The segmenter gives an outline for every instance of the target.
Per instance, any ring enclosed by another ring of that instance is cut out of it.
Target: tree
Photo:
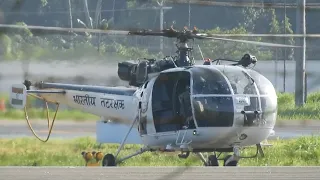
[[[271,14],[271,21],[269,25],[270,27],[270,33],[275,34],[281,34],[285,33],[289,34],[293,34],[292,26],[290,22],[289,23],[289,19],[286,15],[285,17],[284,20],[281,21],[281,25],[279,22],[276,15],[275,9],[272,9],[270,10]],[[276,43],[283,43],[287,44],[294,45],[295,42],[293,37],[289,37],[291,38],[272,38],[272,41]],[[280,58],[284,59],[284,58],[288,59],[292,59],[293,57],[294,50],[292,47],[289,52],[289,53],[285,55],[285,50],[286,49],[282,48],[276,51],[279,53],[277,54],[283,56]]]

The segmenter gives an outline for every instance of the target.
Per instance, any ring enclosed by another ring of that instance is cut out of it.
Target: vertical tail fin
[[[26,86],[22,84],[21,84],[12,85],[12,86],[10,94],[10,105],[15,108],[18,109],[22,109],[26,106],[27,94]]]

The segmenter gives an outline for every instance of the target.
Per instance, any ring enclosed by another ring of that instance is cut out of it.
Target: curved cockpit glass
[[[174,131],[185,128],[192,129],[199,127],[227,127],[236,126],[241,127],[245,126],[249,127],[256,126],[270,127],[274,125],[277,112],[277,97],[272,84],[267,78],[255,71],[239,67],[229,66],[193,66],[180,71],[176,71],[163,73],[158,76],[154,83],[152,93],[152,108],[155,127],[157,132]]]
[[[255,71],[235,66],[210,66],[208,67],[196,67],[190,69],[192,76],[193,84],[192,102],[195,119],[199,127],[229,127],[234,125],[239,126],[260,126],[269,127],[274,125],[277,109],[277,99],[275,91],[271,82],[262,75]]]
[[[231,94],[231,92],[228,84],[226,80],[221,73],[217,70],[212,68],[199,67],[195,67],[191,69],[193,82],[193,94]]]
[[[253,78],[256,84],[259,91],[262,115],[261,119],[264,121],[265,125],[266,126],[270,127],[274,125],[275,124],[275,120],[277,116],[277,97],[276,92],[272,83],[265,77],[257,72],[253,70],[247,70],[248,74]]]
[[[230,87],[227,81],[220,72],[216,69],[212,67],[195,67],[190,69],[192,76],[193,83],[192,84],[193,91],[192,98],[192,103],[194,110],[194,116],[198,126],[201,127],[229,127],[233,125],[234,113],[233,99],[232,99]]]
[[[240,67],[234,66],[228,66],[226,69],[225,66],[217,66],[217,70],[218,69],[226,76],[229,81],[232,88],[234,94],[252,94],[256,95],[257,94],[257,90],[255,86],[253,78],[245,72],[245,70]]]
[[[249,69],[247,71],[249,75],[253,78],[257,86],[260,95],[267,95],[276,96],[276,92],[273,85],[267,78],[263,76],[259,73],[253,70]]]

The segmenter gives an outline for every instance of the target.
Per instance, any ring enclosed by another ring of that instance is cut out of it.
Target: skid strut
[[[46,113],[47,119],[48,130],[48,134],[46,138],[47,139],[42,139],[37,135],[32,126],[29,119],[27,110],[27,106],[24,107],[25,118],[29,127],[29,128],[33,134],[36,138],[43,142],[47,142],[49,139],[51,135],[55,120],[56,120],[56,116],[59,108],[59,103],[53,102],[56,104],[56,108],[54,116],[50,125],[49,109],[48,106],[48,101],[41,97],[33,94],[27,94],[29,95],[42,100],[45,102]]]

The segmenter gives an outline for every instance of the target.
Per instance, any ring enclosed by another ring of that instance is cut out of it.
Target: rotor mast
[[[196,30],[191,31],[186,29],[182,31],[178,31],[174,30],[172,27],[169,29],[163,30],[159,32],[154,32],[145,30],[141,31],[133,31],[129,32],[129,35],[153,36],[158,36],[165,37],[174,38],[178,39],[176,44],[177,50],[176,52],[178,56],[174,61],[176,66],[179,67],[183,67],[190,66],[194,65],[192,58],[193,57],[190,57],[192,50],[188,45],[189,40],[194,40],[192,39],[197,38],[196,34]]]
[[[190,55],[191,48],[189,48],[187,43],[185,41],[184,43],[180,42],[179,44],[177,53],[178,53],[178,59],[176,63],[177,66],[180,67],[193,65],[191,61],[190,60],[189,53]]]

